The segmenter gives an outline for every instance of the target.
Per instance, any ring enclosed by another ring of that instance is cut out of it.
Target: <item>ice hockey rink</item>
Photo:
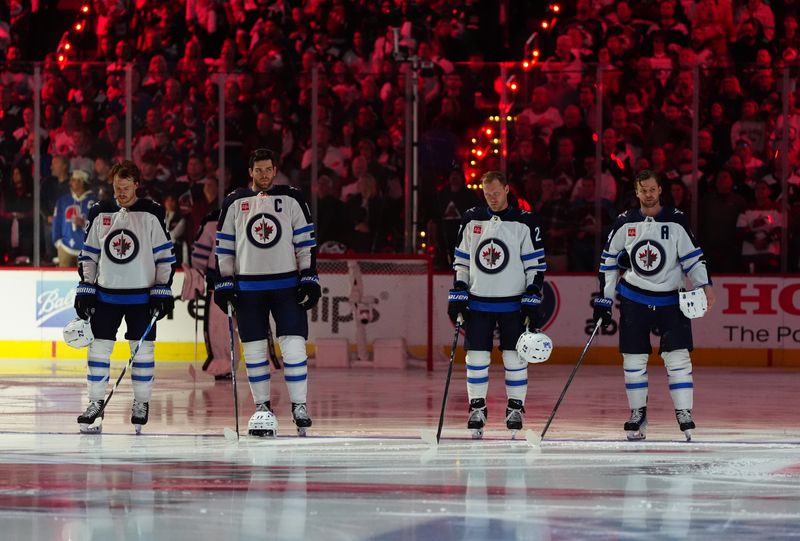
[[[800,539],[800,424],[798,417],[800,374],[796,370],[703,368],[695,369],[697,430],[690,444],[677,429],[662,367],[650,369],[649,433],[646,442],[626,442],[621,427],[628,414],[619,368],[589,365],[581,367],[542,445],[533,447],[523,438],[512,442],[502,420],[505,407],[502,371],[494,366],[490,381],[489,426],[484,441],[472,441],[466,429],[466,398],[463,364],[455,367],[442,442],[434,448],[420,440],[420,429],[436,429],[447,363],[434,370],[311,369],[308,407],[315,423],[307,438],[298,438],[290,419],[288,399],[280,373],[273,374],[273,403],[280,422],[278,439],[229,441],[222,436],[225,427],[233,428],[231,383],[215,383],[189,363],[160,363],[149,422],[137,437],[128,421],[132,396],[129,381],[124,382],[108,407],[102,435],[78,435],[75,418],[85,405],[85,364],[78,361],[2,362],[0,390],[3,417],[0,444],[0,540],[201,540],[268,539],[283,540],[730,539]],[[540,432],[573,367],[543,364],[530,366],[526,427]],[[243,428],[253,408],[243,373],[238,380]],[[112,382],[123,363],[112,363]]]

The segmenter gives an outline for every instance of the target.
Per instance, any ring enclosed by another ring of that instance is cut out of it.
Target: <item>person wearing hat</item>
[[[74,170],[71,175],[69,182],[70,192],[61,196],[57,201],[55,206],[52,229],[52,239],[58,254],[59,267],[75,267],[84,243],[86,218],[92,205],[96,203],[96,196],[89,188],[89,174],[82,170]]]

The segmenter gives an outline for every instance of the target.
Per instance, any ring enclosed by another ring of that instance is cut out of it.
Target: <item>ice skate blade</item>
[[[305,427],[297,427],[297,431],[298,437],[306,437],[307,433],[307,428]]]
[[[100,434],[102,431],[102,423],[95,423],[90,424],[86,423],[79,423],[79,429],[81,434]]]
[[[424,443],[433,446],[439,445],[436,437],[436,433],[432,430],[420,430],[420,437]]]
[[[687,442],[693,441],[692,440],[692,430],[690,429],[683,432]]]
[[[640,431],[627,431],[627,439],[630,441],[638,441],[645,440],[646,438],[646,434],[644,431],[638,430]]]
[[[516,440],[517,433],[520,431],[517,429],[510,429],[511,431],[511,440]]]
[[[141,434],[142,428],[143,425],[139,424],[133,424],[135,432],[137,435]]]
[[[471,429],[471,431],[472,439],[477,440],[479,440],[483,438],[483,429]]]

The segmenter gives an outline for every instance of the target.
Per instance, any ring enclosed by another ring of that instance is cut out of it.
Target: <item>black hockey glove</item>
[[[462,282],[456,282],[453,289],[449,290],[448,295],[448,316],[454,324],[457,320],[460,314],[465,321],[468,313],[468,298],[469,300],[468,286]]]
[[[593,321],[596,326],[598,321],[601,321],[601,325],[604,330],[607,330],[613,321],[611,312],[612,310],[613,300],[608,298],[598,297],[593,299],[592,304],[594,309],[593,316]]]
[[[542,317],[541,310],[542,297],[539,289],[533,285],[529,285],[521,299],[521,314],[523,321],[523,325],[527,319],[529,328],[539,329]]]
[[[234,286],[234,282],[232,278],[220,278],[215,285],[214,292],[214,302],[224,313],[228,314],[228,305],[231,304],[233,309],[236,310],[237,298],[237,294]]]
[[[96,291],[96,285],[84,282],[80,282],[77,288],[74,306],[78,317],[84,320],[89,320],[92,315],[94,314],[97,302]]]
[[[300,281],[297,290],[296,298],[299,305],[306,310],[312,309],[317,303],[321,297],[321,288],[319,284],[319,277],[311,271],[304,271],[306,274],[301,274]]]
[[[174,300],[170,286],[164,285],[155,285],[150,290],[149,305],[151,317],[157,313],[158,315],[157,320],[163,319],[167,314],[171,313],[174,307]]]
[[[626,249],[622,249],[618,254],[616,258],[618,267],[623,270],[627,270],[631,268],[631,263],[630,256]]]

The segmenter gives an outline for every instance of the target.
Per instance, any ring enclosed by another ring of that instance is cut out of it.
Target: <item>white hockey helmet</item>
[[[76,317],[76,318],[67,323],[63,330],[64,341],[68,345],[74,348],[79,349],[88,347],[94,340],[94,336],[92,332],[90,322]]]
[[[516,345],[516,349],[520,359],[528,363],[541,363],[547,361],[552,353],[553,347],[552,341],[548,336],[541,332],[533,332],[525,331],[519,338]]]
[[[693,319],[701,317],[706,313],[708,306],[707,298],[705,292],[702,288],[689,291],[679,291],[679,306],[682,313],[689,319]]]
[[[248,425],[248,434],[255,436],[262,436],[277,437],[278,429],[278,422],[273,412],[269,411],[256,411],[250,419]]]

